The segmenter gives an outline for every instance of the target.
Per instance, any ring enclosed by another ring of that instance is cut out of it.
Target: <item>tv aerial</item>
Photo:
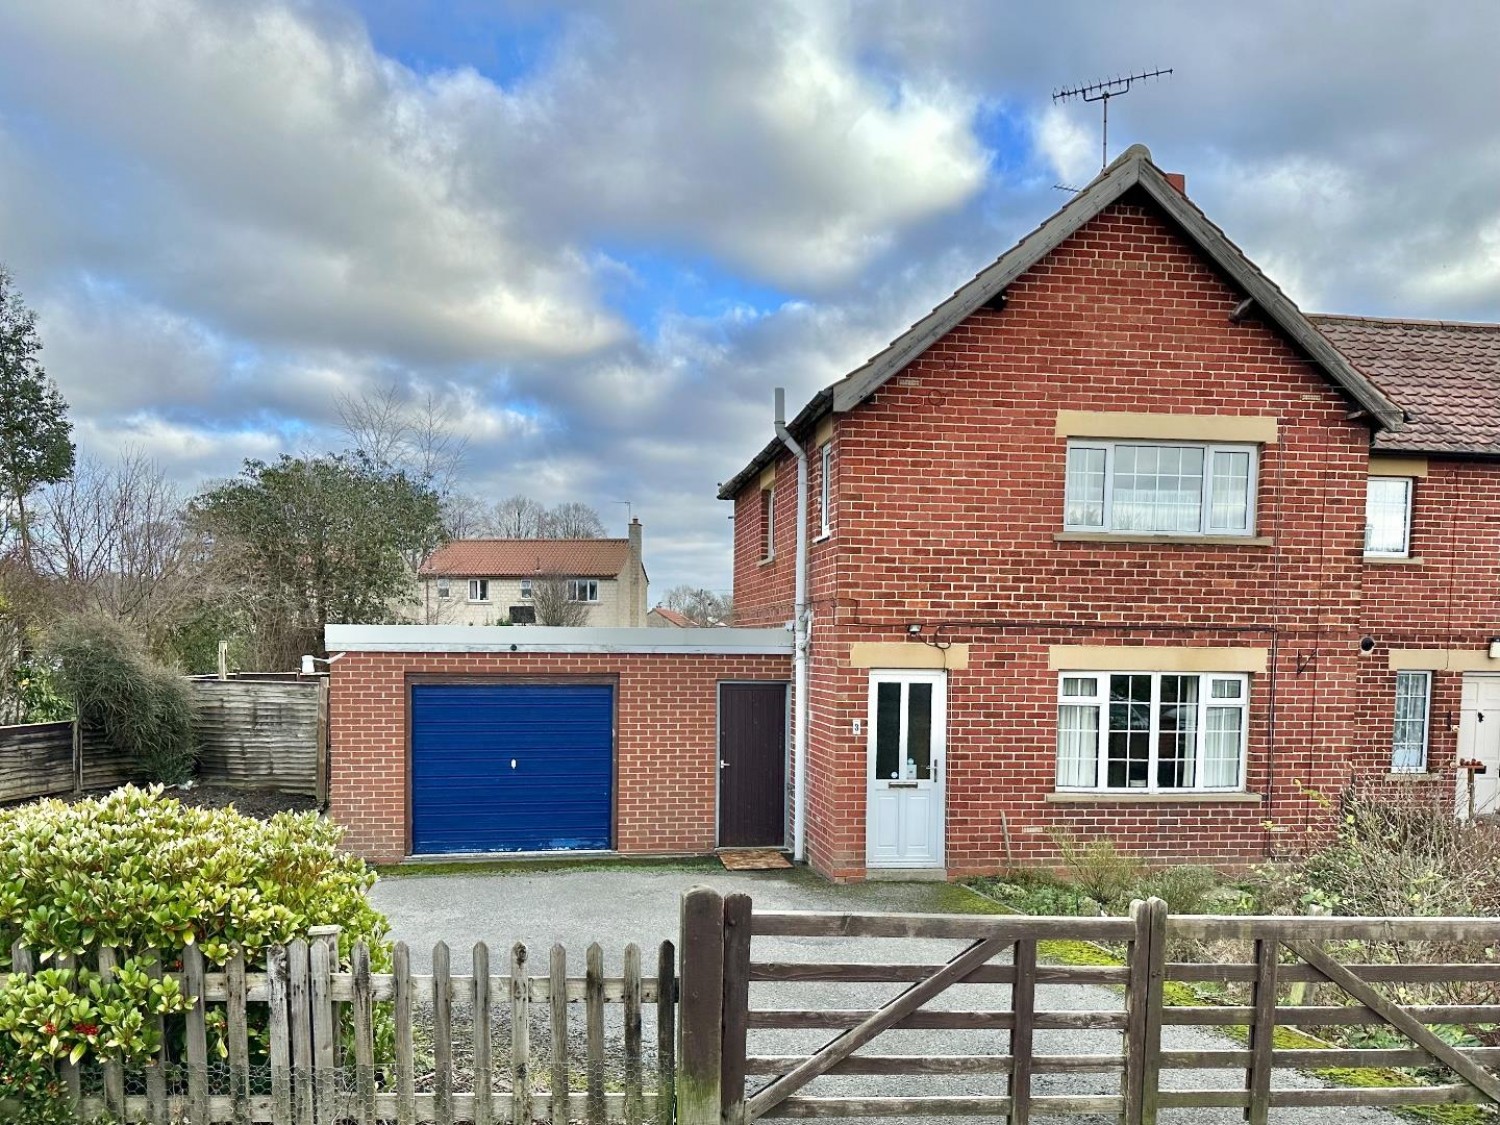
[[[1101,170],[1108,165],[1108,116],[1110,99],[1128,93],[1135,82],[1172,76],[1173,68],[1141,72],[1065,89],[1055,90],[1052,95],[1054,103],[1080,97],[1084,102],[1101,102],[1103,123],[1101,149]],[[1066,189],[1064,185],[1058,187]]]

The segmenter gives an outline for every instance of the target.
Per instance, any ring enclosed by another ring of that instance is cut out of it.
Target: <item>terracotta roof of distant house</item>
[[[420,568],[422,576],[479,577],[521,577],[548,574],[570,577],[611,578],[618,576],[629,560],[630,546],[628,539],[550,540],[540,539],[472,539],[453,541],[435,551]]]
[[[1406,411],[1407,421],[1395,429],[1377,433],[1372,446],[1378,451],[1483,454],[1500,454],[1500,324],[1488,324],[1328,315],[1311,315],[1310,319],[1352,364]]]
[[[678,611],[662,606],[657,606],[651,611],[674,626],[681,628],[695,628],[699,624]]]

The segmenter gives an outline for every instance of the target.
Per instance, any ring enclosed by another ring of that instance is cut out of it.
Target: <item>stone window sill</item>
[[[1422,566],[1424,562],[1422,556],[1384,556],[1367,554],[1363,556],[1363,560],[1366,565]]]
[[[1138,804],[1220,803],[1259,804],[1263,801],[1260,794],[1240,792],[1155,793],[1056,791],[1046,794],[1045,801],[1049,803],[1105,803]]]
[[[1443,775],[1427,772],[1390,772],[1385,777],[1385,781],[1394,783],[1411,782],[1426,782],[1443,780]]]
[[[1192,546],[1230,546],[1264,548],[1271,547],[1275,541],[1269,536],[1183,535],[1122,534],[1102,532],[1058,532],[1053,535],[1054,541],[1062,543],[1143,544]]]
[[[775,554],[762,558],[758,561],[757,566],[764,567],[773,564],[776,560]]]

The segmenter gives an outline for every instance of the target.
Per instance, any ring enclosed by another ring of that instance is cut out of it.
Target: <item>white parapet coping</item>
[[[789,629],[709,628],[687,629],[590,627],[377,625],[329,625],[325,627],[325,646],[330,653],[351,651],[372,652],[484,652],[766,655],[792,655],[795,642]]]

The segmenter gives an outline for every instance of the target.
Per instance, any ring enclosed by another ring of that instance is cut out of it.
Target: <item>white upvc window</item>
[[[1407,477],[1372,477],[1367,481],[1366,517],[1364,553],[1369,556],[1386,557],[1407,557],[1410,552],[1410,529],[1414,479]]]
[[[436,583],[436,594],[439,599],[448,599],[451,595],[451,586],[449,580],[445,579],[439,579]]]
[[[821,447],[820,464],[821,471],[820,478],[819,508],[820,516],[820,536],[827,536],[831,534],[831,490],[833,455],[832,442],[827,442]]]
[[[1257,470],[1257,446],[1247,445],[1076,440],[1069,443],[1067,453],[1064,530],[1133,534],[1253,536],[1254,532]]]
[[[469,591],[468,600],[472,602],[489,602],[489,580],[481,578],[470,578],[469,583]]]
[[[1065,672],[1060,675],[1056,782],[1058,790],[1140,793],[1243,790],[1245,783],[1248,677],[1234,674]]]
[[[520,598],[524,600],[529,600],[533,599],[533,590],[532,579],[523,577],[520,581]]]
[[[589,579],[570,579],[568,586],[568,600],[572,602],[580,602],[593,603],[599,601],[599,585],[597,580]]]
[[[1431,673],[1426,671],[1401,671],[1396,673],[1395,714],[1392,749],[1391,770],[1395,773],[1426,773],[1428,755]]]

